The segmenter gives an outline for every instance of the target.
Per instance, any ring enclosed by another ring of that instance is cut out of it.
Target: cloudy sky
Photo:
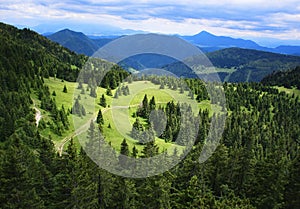
[[[41,32],[55,32],[56,29],[69,28],[84,32],[88,34],[95,34],[116,33],[120,29],[129,29],[133,30],[169,34],[192,35],[204,30],[217,35],[224,35],[228,36],[252,39],[264,45],[281,44],[279,43],[288,44],[300,45],[300,0],[207,0],[203,1],[199,0],[154,0],[150,1],[146,0],[126,0],[122,1],[116,0],[12,0],[8,1],[0,0],[0,21],[14,25],[30,27]]]

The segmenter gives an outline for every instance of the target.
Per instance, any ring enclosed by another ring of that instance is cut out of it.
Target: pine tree
[[[119,158],[119,162],[120,164],[123,168],[127,168],[127,161],[126,156],[129,156],[129,150],[128,145],[125,138],[124,138],[121,144],[121,148]]]
[[[76,114],[80,116],[82,115],[82,113],[81,104],[80,104],[78,99],[76,99],[74,104],[72,108],[72,114]]]
[[[147,142],[143,150],[142,151],[142,155],[143,153],[142,157],[145,158],[149,158],[154,156],[158,154],[159,149],[157,145],[156,146],[154,139],[153,141]]]
[[[42,180],[43,178],[41,174],[44,173],[42,165],[36,158],[36,156],[30,150],[21,140],[18,135],[14,134],[10,139],[10,142],[6,148],[5,156],[1,156],[1,168],[0,172],[1,176],[0,200],[0,207],[3,208],[45,208],[44,203],[41,198],[37,193],[37,188],[42,188]]]
[[[293,160],[291,165],[290,167],[289,182],[286,186],[285,197],[286,201],[285,206],[286,204],[286,208],[298,208],[300,205],[300,201],[299,197],[300,193],[300,181],[299,177],[300,167],[300,154],[298,153],[297,157]]]
[[[81,105],[81,115],[86,116],[86,112],[84,107],[85,106]]]
[[[63,90],[64,93],[67,93],[68,91],[66,85],[64,85]]]
[[[155,110],[156,106],[155,100],[154,96],[153,96],[150,101],[149,104],[149,110],[150,112],[154,110]]]
[[[149,116],[150,111],[149,110],[149,105],[147,95],[146,93],[145,95],[142,102],[142,106],[139,115],[140,113],[140,116],[144,118],[148,118]]]
[[[106,99],[104,95],[103,93],[100,99],[100,103],[99,103],[102,107],[106,107],[107,106]]]
[[[139,120],[139,118],[136,118],[136,120],[133,124],[132,130],[131,133],[132,138],[135,138],[133,139],[139,140],[144,129],[142,125]]]
[[[104,121],[101,109],[98,111],[98,113],[96,121],[98,124],[102,124],[103,126],[104,122]]]
[[[96,88],[95,87],[91,87],[90,96],[96,98],[97,98]]]
[[[98,203],[97,189],[98,185],[98,181],[96,181],[98,173],[97,165],[86,155],[85,151],[81,148],[80,152],[77,158],[78,158],[76,166],[76,176],[78,179],[78,183],[75,188],[73,188],[72,192],[72,196],[73,208],[99,208]]]
[[[135,145],[132,149],[132,157],[137,158],[138,155],[138,151]]]

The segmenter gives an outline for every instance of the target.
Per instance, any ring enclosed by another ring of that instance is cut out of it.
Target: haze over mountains
[[[49,39],[60,44],[65,47],[75,52],[80,54],[84,54],[88,56],[90,56],[95,52],[101,47],[112,40],[114,39],[104,38],[92,39],[88,37],[84,34],[80,32],[75,32],[68,29],[64,29],[56,33],[47,36]]]
[[[247,49],[252,49],[276,53],[294,55],[300,55],[300,46],[294,46],[282,45],[275,48],[270,48],[261,46],[255,42],[250,40],[232,38],[232,37],[221,36],[217,36],[205,31],[204,31],[192,36],[178,36],[181,38],[199,47],[205,52],[209,52],[216,51],[221,49],[235,47]],[[119,36],[88,36],[80,32],[76,32],[68,29],[64,29],[55,33],[45,35],[51,40],[57,42],[66,47],[78,53],[82,53],[89,56],[93,54],[98,48],[109,42]]]
[[[237,82],[256,82],[275,71],[284,70],[288,70],[300,65],[300,56],[295,56],[300,54],[300,46],[280,46],[276,48],[269,48],[263,47],[254,42],[254,41],[221,36],[216,36],[204,31],[194,36],[183,36],[181,37],[198,47],[205,52],[212,63],[217,68],[217,72],[222,81]],[[66,29],[46,37],[56,42],[67,48],[80,54],[84,54],[91,57],[99,48],[118,37],[98,37],[96,36],[90,37],[80,32],[76,32]],[[166,57],[151,55],[147,54],[145,55],[141,54],[127,59],[119,63],[124,69],[141,71],[146,68],[164,68],[178,76],[191,77],[197,76],[184,67]],[[204,72],[202,70],[196,72],[202,74],[209,74],[213,72]]]
[[[212,34],[205,31],[200,32],[200,33],[193,36],[182,36],[182,38],[198,46],[202,49],[207,52],[210,51],[215,51],[219,49],[229,48],[234,47],[249,49],[252,49],[264,51],[284,54],[295,55],[300,55],[300,46],[284,46],[286,45],[279,46],[275,48],[270,48],[261,46],[255,42],[250,40],[239,39],[223,36],[217,36]]]

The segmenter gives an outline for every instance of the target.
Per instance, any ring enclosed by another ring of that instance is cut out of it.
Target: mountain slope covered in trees
[[[57,101],[53,98],[43,80],[49,76],[72,81],[78,70],[83,64],[86,58],[73,53],[31,31],[18,29],[1,23],[0,90],[0,208],[127,208],[248,208],[297,208],[300,204],[299,200],[300,182],[299,178],[300,168],[299,138],[300,134],[300,107],[299,98],[290,96],[284,93],[279,93],[277,89],[257,83],[224,84],[228,113],[224,132],[219,145],[213,155],[204,163],[200,164],[198,160],[210,127],[211,117],[207,110],[199,110],[199,133],[196,144],[191,151],[178,165],[163,173],[152,177],[137,179],[118,176],[98,167],[88,156],[86,150],[97,152],[99,147],[110,145],[103,142],[103,135],[98,135],[101,127],[91,122],[88,132],[85,149],[78,146],[75,139],[71,139],[65,153],[61,156],[57,155],[52,139],[40,134],[40,127],[36,127],[34,105],[38,105],[42,109],[47,109],[54,121],[59,124],[65,122],[66,111],[56,105]],[[141,150],[129,149],[125,138],[120,145],[121,154],[135,158],[139,156],[145,158],[158,154],[160,148],[155,141],[147,142]],[[171,88],[179,92],[185,90],[172,80],[162,77],[160,80],[154,77],[136,77],[143,82],[152,82],[164,88]],[[113,71],[111,76],[105,79],[106,97],[111,97],[111,88],[117,88],[118,81],[123,80],[126,75],[123,71]],[[178,112],[179,105],[170,103],[162,110],[167,112],[170,130],[178,127],[177,121],[181,116]],[[198,80],[186,79],[191,94],[208,99],[202,90],[204,84]],[[152,99],[148,102],[144,99],[143,105],[137,114],[147,119],[150,109],[156,108]],[[103,153],[108,156],[115,156],[120,160],[116,163],[125,166],[119,152]],[[165,153],[164,161],[171,162],[179,153]],[[83,79],[81,82],[94,87],[100,83]],[[31,96],[35,94],[41,103],[33,104]],[[172,135],[165,132],[165,139],[170,141]],[[101,114],[98,114],[98,123],[107,122],[101,120]],[[99,100],[101,95],[92,95]],[[90,87],[89,94],[94,92]],[[62,94],[68,91],[64,88]],[[188,126],[184,130],[191,130]]]
[[[32,31],[26,29],[20,30],[14,27],[1,23],[0,24],[1,33],[0,38],[1,45],[0,50],[0,67],[1,89],[1,122],[2,120],[0,128],[2,135],[2,140],[4,140],[18,128],[18,120],[23,120],[27,114],[32,113],[29,107],[32,103],[30,98],[31,88],[43,90],[42,77],[46,78],[50,76],[68,80],[75,81],[78,75],[79,70],[83,65],[86,60],[85,56],[78,55],[59,45],[50,41],[42,36]]]
[[[72,31],[67,29],[65,29],[57,32],[46,37],[53,41],[58,43],[67,48],[79,54],[83,54],[89,56],[93,55],[99,48],[113,40],[114,39],[104,38],[91,39],[84,34],[79,32]]]
[[[270,74],[274,71],[285,70],[289,69],[294,68],[300,64],[300,57],[296,56],[285,55],[273,53],[254,50],[245,49],[237,48],[230,48],[208,53],[207,55],[210,60],[215,67],[222,68],[234,68],[236,71],[229,75],[228,82],[245,82],[243,81],[255,82],[259,81],[269,74]]]
[[[261,82],[267,85],[271,85],[275,86],[275,85],[279,86],[283,86],[287,88],[290,88],[295,87],[300,90],[300,68],[299,66],[292,70],[275,72],[270,75],[266,76]]]

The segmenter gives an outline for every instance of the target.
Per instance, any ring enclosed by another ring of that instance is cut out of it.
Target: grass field
[[[295,96],[299,96],[300,98],[300,90],[299,90],[295,88],[291,89],[283,87],[277,87],[279,86],[275,87],[280,91],[282,91],[286,92],[286,93],[291,95],[294,94]]]
[[[81,96],[80,102],[85,108],[87,114],[83,117],[75,116],[71,114],[68,116],[71,126],[68,131],[64,132],[62,136],[58,136],[55,134],[48,128],[42,131],[42,135],[46,136],[50,135],[57,146],[65,138],[71,135],[80,128],[82,129],[78,136],[73,139],[79,148],[80,144],[79,141],[83,142],[85,141],[86,131],[91,120],[95,118],[98,111],[101,107],[105,123],[103,128],[104,132],[103,133],[107,141],[111,143],[112,147],[118,151],[120,150],[120,144],[125,137],[131,150],[135,145],[140,152],[144,147],[141,145],[137,144],[135,140],[130,137],[130,132],[132,128],[132,125],[135,120],[132,115],[137,109],[146,93],[149,101],[154,95],[157,106],[160,105],[165,106],[167,102],[171,101],[190,104],[195,114],[198,114],[199,108],[209,110],[211,115],[215,111],[220,111],[221,109],[218,105],[210,105],[210,101],[203,101],[199,103],[189,97],[187,90],[182,94],[180,94],[179,90],[176,91],[168,89],[159,89],[159,85],[155,85],[148,81],[140,81],[124,84],[129,86],[130,95],[126,96],[120,96],[116,99],[105,95],[108,107],[104,108],[99,106],[99,100],[102,94],[105,94],[106,89],[101,88],[97,88],[97,98],[95,99],[90,96],[88,90],[84,94],[80,94],[81,90],[77,88],[78,84],[70,82],[62,81],[58,79],[51,78],[49,79],[45,79],[45,84],[49,86],[51,95],[54,90],[56,94],[55,99],[59,109],[63,104],[66,110],[67,110],[72,108],[74,99],[79,95]],[[167,142],[162,139],[156,138],[156,143],[159,147],[161,152],[164,150],[168,150],[168,152],[173,152],[174,148],[180,151],[184,148]],[[49,113],[42,111],[43,119],[47,121],[50,118]],[[34,94],[33,97],[36,102],[36,106],[39,106],[39,102]],[[63,89],[65,84],[69,92],[65,93],[64,94]],[[63,149],[66,149],[68,143],[67,142]],[[84,89],[86,89],[87,85],[84,85]],[[109,123],[111,127],[108,129]],[[79,136],[81,140],[77,140]]]
[[[55,100],[58,108],[60,109],[63,105],[66,111],[72,109],[74,99],[79,95],[81,96],[80,102],[84,107],[86,111],[86,116],[80,117],[76,115],[69,114],[68,118],[70,122],[70,129],[64,132],[62,136],[59,136],[55,134],[48,128],[42,131],[42,135],[47,136],[51,135],[52,139],[53,139],[54,143],[60,142],[64,138],[71,134],[75,131],[75,127],[77,128],[83,125],[95,117],[94,114],[98,111],[100,107],[98,103],[99,99],[92,98],[94,97],[89,96],[89,91],[86,91],[85,94],[80,94],[81,90],[77,88],[78,84],[74,82],[63,81],[59,79],[50,78],[48,79],[44,79],[45,85],[49,86],[50,91],[51,95],[54,90],[57,96],[52,96]],[[42,110],[42,116],[45,121],[48,121],[50,116],[48,112]],[[98,98],[107,91],[102,88],[98,88],[97,91]],[[41,104],[37,100],[36,95],[32,95],[36,102],[37,101],[37,105]],[[63,92],[64,85],[66,85],[68,92],[66,93]],[[111,98],[107,98],[107,102],[111,102]],[[86,89],[88,85],[83,85],[83,88]]]

